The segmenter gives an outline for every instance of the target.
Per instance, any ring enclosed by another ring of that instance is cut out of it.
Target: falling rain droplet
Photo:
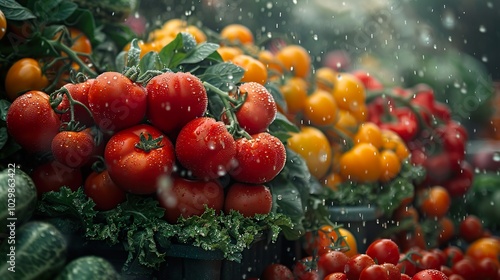
[[[482,33],[485,33],[487,31],[485,26],[484,25],[480,25],[479,27],[479,31]]]

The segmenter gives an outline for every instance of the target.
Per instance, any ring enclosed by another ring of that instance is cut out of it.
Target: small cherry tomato
[[[238,211],[245,217],[252,217],[256,214],[266,214],[270,213],[272,206],[272,196],[269,188],[263,185],[259,185],[239,183],[235,183],[230,185],[225,198],[224,207],[224,211],[227,215],[232,210]]]
[[[86,195],[94,201],[96,210],[105,211],[110,210],[115,208],[126,199],[126,192],[122,189],[117,186],[111,179],[107,170],[104,170],[100,172],[93,172],[89,174],[85,180],[84,185],[84,191]]]
[[[7,72],[5,79],[5,88],[8,98],[12,101],[22,94],[27,91],[34,90],[42,90],[49,85],[49,81],[43,72],[41,67],[37,60],[30,58],[21,58],[12,65]]]

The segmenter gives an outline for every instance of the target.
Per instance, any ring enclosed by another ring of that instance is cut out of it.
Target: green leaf
[[[296,125],[288,120],[285,115],[281,114],[282,113],[278,112],[276,118],[269,126],[269,132],[273,135],[280,139],[282,142],[286,143],[287,139],[291,137],[291,133],[298,133],[300,130]]]
[[[2,99],[0,101],[0,120],[5,121],[6,121],[6,118],[8,110],[11,104],[8,100]]]
[[[160,50],[159,55],[164,67],[164,68],[168,68],[172,69],[178,66],[179,62],[186,56],[183,49],[183,38],[182,33],[179,33],[173,41],[166,45]]]
[[[265,85],[266,87],[273,97],[273,98],[277,105],[281,108],[286,112],[287,110],[287,105],[286,101],[277,84],[278,83],[268,83]]]
[[[142,74],[150,70],[162,70],[163,65],[157,52],[147,52],[141,59],[139,63],[139,68]]]
[[[137,39],[133,39],[130,46],[130,49],[128,50],[126,58],[127,58],[126,62],[126,66],[129,67],[134,67],[138,65],[140,61],[140,56],[141,50],[139,46],[139,40]]]
[[[224,63],[219,63],[212,66],[208,67],[204,73],[199,75],[199,78],[203,81],[205,81],[219,88],[224,91],[228,91],[236,84],[240,81],[243,76],[244,72],[243,68],[228,62],[222,62]]]
[[[8,138],[7,128],[5,127],[0,127],[0,150],[4,147],[7,142],[9,137]]]
[[[412,182],[404,178],[397,178],[386,184],[380,186],[377,197],[376,204],[378,208],[384,216],[389,217],[391,216],[395,209],[399,207],[402,200],[406,198],[414,196],[414,186]]]
[[[0,1],[0,9],[4,14],[7,20],[23,21],[24,20],[35,19],[36,17],[32,12],[31,10],[21,5],[16,1],[12,0],[2,0],[4,1]]]
[[[206,43],[206,42],[198,45],[191,51],[187,54],[185,58],[179,63],[184,64],[193,64],[198,63],[202,61],[208,57],[213,53],[219,48],[219,44],[210,43]]]
[[[61,22],[69,18],[78,7],[77,4],[70,1],[54,0],[50,0],[46,1],[30,1],[27,6],[32,8],[37,17],[38,21],[46,23],[50,23]]]
[[[88,37],[92,44],[96,44],[95,34],[96,26],[95,21],[93,15],[89,10],[85,9],[77,8],[69,17],[64,20],[65,25],[68,26],[74,27],[81,31]]]

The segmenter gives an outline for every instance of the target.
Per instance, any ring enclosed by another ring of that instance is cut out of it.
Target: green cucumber
[[[5,233],[11,230],[7,226],[15,222],[15,227],[19,227],[23,223],[30,219],[36,207],[37,201],[37,193],[36,188],[31,178],[26,173],[21,170],[16,168],[13,164],[9,164],[8,168],[0,172],[0,233]]]
[[[63,267],[66,261],[67,245],[67,241],[59,230],[51,224],[40,221],[31,221],[24,224],[16,230],[14,236],[10,235],[4,240],[0,246],[0,254],[7,257],[7,261],[0,263],[0,279],[5,280],[15,279],[34,280],[53,279]]]
[[[83,256],[72,261],[65,266],[63,270],[58,276],[55,280],[114,280],[120,278],[120,274],[116,271],[111,263],[105,259],[101,257],[95,256]]]

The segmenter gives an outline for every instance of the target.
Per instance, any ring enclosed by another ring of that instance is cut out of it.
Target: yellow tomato
[[[321,67],[316,70],[314,75],[317,88],[318,88],[329,91],[330,92],[332,91],[336,82],[338,74],[336,71],[331,68],[327,67]]]
[[[323,180],[323,185],[335,191],[339,189],[338,188],[339,184],[343,182],[343,178],[338,173],[334,172],[330,172],[330,173],[326,175],[326,176]]]
[[[332,157],[332,153],[330,144],[327,138],[323,132],[317,128],[310,126],[305,126],[297,133],[293,133],[286,143],[290,149],[302,156],[306,163],[310,172],[314,177],[319,179],[326,175],[331,165]]]
[[[359,143],[343,154],[340,158],[340,174],[344,180],[349,180],[359,182],[374,182],[378,181],[382,170],[381,167],[380,153],[376,147],[368,143]]]
[[[360,110],[360,106],[365,103],[366,95],[364,86],[358,78],[352,74],[348,73],[339,73],[335,82],[334,88],[332,93],[340,108],[346,110],[354,112],[363,111]]]
[[[294,76],[305,78],[310,75],[311,63],[311,59],[310,55],[306,49],[299,45],[287,45],[281,49],[277,52],[276,57],[279,62],[284,68],[284,72],[290,72],[294,74]]]
[[[383,143],[383,139],[381,130],[377,124],[370,122],[363,122],[365,123],[361,123],[356,134],[355,135],[354,139],[354,143],[369,143],[373,145],[378,149],[382,148]]]
[[[267,50],[262,50],[258,52],[258,60],[262,62],[271,73],[272,75],[281,74],[282,74],[283,70],[275,56],[271,51]]]
[[[304,109],[304,115],[307,121],[309,121],[311,125],[319,126],[332,125],[337,121],[338,109],[336,102],[332,95],[329,92],[319,89],[307,97]]]
[[[221,44],[225,45],[225,41],[231,44],[238,44],[238,43],[243,45],[248,44],[254,44],[254,38],[253,34],[249,28],[241,24],[230,24],[224,27],[223,27],[220,33],[220,36],[222,40]]]
[[[231,61],[235,64],[241,67],[245,70],[244,74],[240,82],[256,82],[263,85],[267,82],[268,75],[267,70],[264,64],[258,60],[248,55],[241,54],[234,57]]]
[[[304,78],[296,77],[292,77],[287,79],[284,84],[279,88],[286,102],[287,106],[287,113],[294,114],[303,111],[306,102],[307,96],[307,83]]]
[[[243,51],[239,48],[237,47],[221,46],[217,49],[217,51],[224,61],[230,61],[235,57],[241,54],[243,54]]]
[[[406,144],[399,135],[391,130],[383,129],[381,130],[382,134],[383,142],[382,149],[387,150],[391,150],[395,152],[400,160],[401,161],[407,158],[410,154],[410,152]]]
[[[338,233],[333,227],[329,225],[325,225],[320,228],[317,232],[306,232],[304,239],[304,249],[306,253],[311,254],[314,252],[318,255],[321,255],[330,251],[334,249],[332,247],[339,238],[339,233],[343,240],[339,245],[346,248],[342,250],[349,258],[357,254],[358,255],[357,242],[353,234],[347,229],[342,227],[337,229]]]
[[[401,162],[398,156],[394,151],[390,150],[382,150],[380,153],[381,167],[381,171],[379,179],[379,181],[383,182],[387,182],[391,180],[396,177],[399,173],[401,169]]]

